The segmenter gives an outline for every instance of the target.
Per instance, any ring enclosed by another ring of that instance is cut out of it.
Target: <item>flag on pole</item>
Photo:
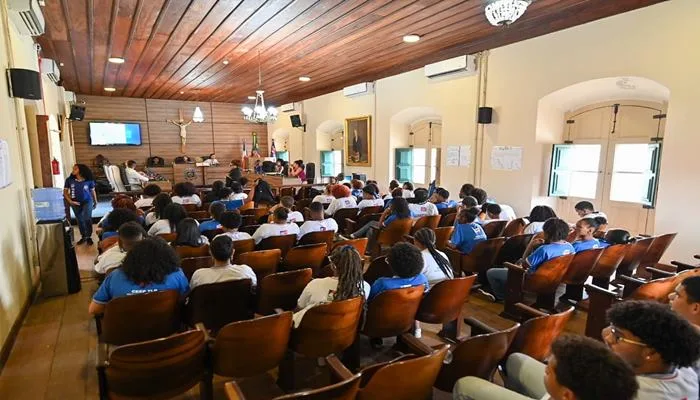
[[[244,138],[242,152],[242,157],[243,159],[247,158],[247,155],[246,142]]]
[[[274,139],[272,139],[271,142],[270,156],[273,158],[277,158],[276,148],[275,146]]]

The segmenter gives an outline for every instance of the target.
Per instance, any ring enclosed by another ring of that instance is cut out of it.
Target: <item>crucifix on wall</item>
[[[190,125],[194,121],[185,121],[183,115],[182,108],[179,111],[179,120],[167,120],[167,122],[171,123],[179,127],[180,131],[179,136],[180,134],[181,148],[181,153],[185,153],[187,134],[186,127]]]

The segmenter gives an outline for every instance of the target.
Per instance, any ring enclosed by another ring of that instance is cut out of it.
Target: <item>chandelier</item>
[[[270,123],[277,120],[278,110],[274,107],[265,108],[264,95],[264,90],[256,89],[255,104],[251,106],[246,104],[241,110],[245,120],[255,123]],[[260,53],[258,50],[259,68],[259,87],[262,87],[261,69],[260,60]]]
[[[522,16],[531,2],[531,0],[494,0],[485,7],[485,13],[488,20],[493,26],[503,26],[510,25]]]

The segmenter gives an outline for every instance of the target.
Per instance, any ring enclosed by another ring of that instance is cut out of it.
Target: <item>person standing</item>
[[[72,170],[72,174],[66,179],[63,193],[65,199],[71,207],[75,216],[79,230],[82,238],[76,243],[79,245],[85,243],[92,247],[93,243],[92,236],[93,231],[92,222],[92,211],[97,205],[97,196],[95,190],[95,184],[92,172],[88,166],[83,164],[75,164]]]

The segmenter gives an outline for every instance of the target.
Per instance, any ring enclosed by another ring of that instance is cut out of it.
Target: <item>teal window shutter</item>
[[[396,148],[395,151],[395,158],[396,164],[395,175],[395,179],[401,182],[412,182],[412,173],[413,159],[412,149],[408,148]]]
[[[325,177],[334,176],[333,171],[333,151],[320,151],[321,158],[320,156],[321,162],[321,177]]]

